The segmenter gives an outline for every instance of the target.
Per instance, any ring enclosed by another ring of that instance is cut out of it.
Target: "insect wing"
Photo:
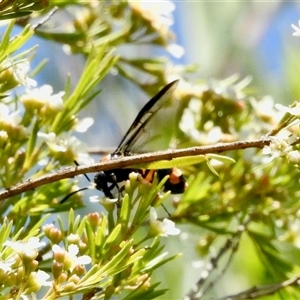
[[[142,139],[143,134],[146,130],[146,126],[153,117],[157,112],[164,104],[166,100],[170,97],[176,88],[178,84],[179,80],[175,80],[167,85],[160,91],[151,99],[147,103],[141,110],[128,130],[118,147],[115,151],[113,155],[127,155],[131,152],[132,148],[139,144],[138,141]]]

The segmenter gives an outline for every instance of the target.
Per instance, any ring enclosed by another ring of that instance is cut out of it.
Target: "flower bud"
[[[89,213],[87,216],[87,220],[91,225],[94,230],[98,225],[100,220],[100,217],[98,213],[96,212],[92,213]]]
[[[0,269],[0,282],[5,283],[9,278],[8,272],[4,271],[6,270]]]
[[[55,281],[56,280],[58,281],[59,276],[62,274],[63,268],[63,264],[59,262],[55,261],[54,263],[53,261],[52,268],[52,273]]]
[[[80,241],[78,247],[79,245],[79,252],[81,253],[85,253],[88,249],[88,244],[83,242],[84,241]]]
[[[38,265],[38,261],[34,260],[32,260],[26,267],[26,272],[29,273],[30,273],[37,269]]]
[[[78,276],[81,276],[85,274],[85,270],[86,271],[84,266],[82,265],[76,265],[72,272],[74,274]]]
[[[27,249],[20,254],[20,255],[22,259],[24,266],[28,265],[27,264],[32,262],[38,255],[38,251],[35,249]]]
[[[61,273],[59,277],[58,278],[57,282],[59,283],[57,284],[63,284],[68,279],[68,275],[65,273]]]
[[[73,282],[68,282],[65,286],[63,290],[65,292],[69,292],[76,291],[76,284]]]
[[[68,279],[68,283],[72,282],[76,284],[80,281],[80,277],[75,274],[74,274]]]
[[[59,229],[55,228],[52,228],[50,231],[49,237],[50,241],[54,244],[59,244],[62,240],[62,233]]]
[[[116,288],[112,285],[109,285],[105,290],[105,299],[110,299],[111,297],[114,293]]]
[[[60,263],[64,263],[66,256],[66,255],[65,251],[59,248],[58,249],[54,251],[54,259],[55,261]]]
[[[80,240],[80,236],[77,234],[69,234],[71,235],[67,236],[67,240],[69,244],[73,244],[78,245]]]
[[[36,110],[39,110],[43,107],[45,103],[43,99],[36,97],[35,97],[32,95],[24,95],[22,96],[21,96],[20,100],[23,104],[26,110],[30,112],[32,112]]]
[[[3,70],[0,74],[1,93],[2,92],[4,92],[8,90],[12,89],[18,85],[19,83],[15,76],[12,68],[7,68],[9,69]]]
[[[45,224],[47,225],[43,226],[43,230],[44,232],[46,237],[50,238],[50,233],[51,229],[55,228],[54,224]]]

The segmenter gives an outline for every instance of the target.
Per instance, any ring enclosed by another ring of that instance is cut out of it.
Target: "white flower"
[[[14,126],[16,126],[20,123],[22,119],[19,111],[15,111],[11,113],[8,106],[2,103],[0,103],[0,117],[1,123],[5,123],[10,124]]]
[[[21,116],[19,111],[15,111],[11,113],[10,112],[9,106],[6,105],[2,103],[0,103],[0,122],[1,140],[5,142],[5,131],[6,133],[7,139],[20,141],[21,140],[27,138],[28,134],[28,130],[22,125],[20,124],[22,120]]]
[[[170,27],[174,22],[172,14],[176,6],[170,1],[166,0],[156,1],[151,1],[141,0],[139,1],[129,1],[129,5],[131,6],[133,10],[137,11],[146,19],[150,21],[153,27],[159,30],[163,27]]]
[[[274,110],[274,99],[270,96],[267,95],[262,98],[258,100],[252,97],[250,98],[250,102],[253,107],[258,115],[260,117],[264,120],[268,121],[272,121],[274,119],[279,119],[282,117],[282,113],[280,113]],[[279,114],[279,116],[276,115]]]
[[[27,130],[24,126],[20,124],[22,120],[21,116],[19,111],[15,111],[11,113],[8,106],[2,103],[0,103],[0,129],[6,132],[10,140],[21,140],[27,137]],[[2,132],[2,136],[4,135]]]
[[[200,121],[199,111],[203,108],[201,102],[195,99],[191,99],[188,108],[185,109],[179,125],[181,130],[192,139],[201,144],[211,144],[219,142],[223,134],[221,128],[216,126],[211,122],[206,123],[204,128],[205,132],[201,132],[197,129],[197,125]]]
[[[294,107],[289,107],[279,104],[275,104],[275,106],[278,110],[283,112],[286,113],[291,113],[289,114],[293,115],[297,117],[300,117],[300,102],[297,102]]]
[[[113,199],[106,197],[100,197],[95,195],[90,197],[90,201],[94,203],[99,203],[107,210],[105,211],[112,212],[115,208],[117,201],[118,203],[118,198],[111,198]]]
[[[89,127],[93,125],[94,121],[93,118],[87,117],[89,118],[85,118],[81,120],[75,125],[75,129],[76,131],[81,133],[86,132]]]
[[[298,26],[297,26],[293,24],[291,24],[292,28],[296,31],[293,33],[293,36],[300,36],[300,19],[298,22]]]
[[[54,115],[58,112],[62,111],[63,107],[63,102],[62,98],[65,92],[63,91],[56,94],[52,94],[53,90],[52,86],[48,85],[43,85],[42,87],[33,89],[34,90],[27,90],[27,94],[22,96],[21,100],[25,107],[30,108],[34,108],[41,109],[41,113],[44,115]]]
[[[39,138],[39,139],[43,140],[47,142],[55,142],[56,136],[57,135],[53,132],[48,133],[38,132],[38,134],[37,134]]]
[[[12,266],[15,262],[15,260],[12,256],[11,258],[5,261],[0,261],[0,269],[4,271],[6,273],[7,273],[11,271],[12,271],[11,265]]]
[[[111,204],[112,203],[116,203],[118,200],[118,198],[113,198],[101,197],[97,195],[95,195],[90,197],[90,202],[95,203],[101,203],[103,205]],[[94,186],[93,187],[94,189]]]
[[[28,61],[24,61],[24,62],[16,64],[15,63],[12,67],[16,78],[19,82],[19,83],[23,85],[27,88],[35,87],[37,84],[38,83],[34,80],[28,77],[27,73],[29,72],[30,66],[29,62]]]
[[[33,250],[37,250],[38,248],[46,246],[46,243],[42,241],[41,243],[40,240],[38,237],[30,237],[28,241],[24,241],[18,240],[20,241],[7,241],[3,244],[6,246],[8,246],[10,247],[18,253],[22,253],[29,252]]]
[[[183,47],[177,44],[173,43],[171,44],[169,44],[166,48],[169,53],[174,57],[178,59],[182,57],[184,55],[185,51]]]
[[[265,146],[263,149],[263,154],[272,154],[271,159],[273,159],[277,157],[285,155],[291,151],[292,147],[290,144],[293,142],[294,138],[294,136],[290,136],[292,137],[286,139],[272,136],[268,138],[272,139],[271,140],[271,142],[269,146]]]
[[[91,257],[87,255],[79,256],[77,257],[78,252],[79,254],[79,249],[77,245],[73,244],[69,245],[68,247],[68,251],[66,251],[57,245],[56,244],[52,246],[52,249],[54,253],[65,253],[66,257],[65,256],[65,260],[68,270],[73,271],[74,268],[78,265],[85,265],[91,263]]]
[[[7,73],[12,75],[17,85],[20,84],[24,86],[29,89],[32,87],[36,86],[36,81],[28,77],[28,73],[30,69],[30,64],[28,60],[24,60],[15,62],[11,59],[9,57],[1,63],[4,70],[5,68]],[[9,81],[9,78],[5,78],[8,79]]]
[[[175,223],[170,220],[166,219],[166,218],[161,221],[157,220],[157,215],[156,211],[154,207],[150,207],[150,235],[153,236],[161,236],[176,235],[180,234],[180,229],[179,229],[175,227]]]
[[[67,133],[64,133],[59,136],[56,136],[55,133],[51,133],[47,134],[43,133],[38,133],[39,137],[45,139],[47,144],[49,148],[57,158],[61,160],[62,163],[67,163],[77,160],[81,162],[79,163],[86,164],[90,164],[94,162],[92,158],[87,154],[86,145],[79,140],[75,137]]]
[[[217,127],[212,127],[207,133],[206,139],[205,143],[208,144],[213,144],[219,142],[222,137],[222,131],[220,127],[216,126]]]
[[[186,134],[192,139],[196,141],[202,140],[201,139],[201,133],[196,129],[196,125],[199,121],[199,114],[196,113],[201,109],[201,102],[194,99],[191,99],[190,103],[189,101],[189,106],[184,111],[179,125],[181,130]]]
[[[47,281],[50,277],[51,276],[47,273],[41,270],[36,271],[38,272],[31,272],[30,275],[30,280],[34,280],[39,286],[52,286],[52,282],[51,281]]]
[[[289,162],[299,165],[300,163],[300,152],[296,150],[292,151],[291,150],[288,154],[287,152],[287,158],[289,161]]]

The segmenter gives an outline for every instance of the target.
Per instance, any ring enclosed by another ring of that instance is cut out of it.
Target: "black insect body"
[[[128,179],[131,172],[135,172],[140,173],[138,169],[131,169],[127,168],[129,169],[115,169],[106,171],[102,171],[97,173],[94,178],[95,188],[103,192],[105,196],[112,199],[115,198],[112,193],[112,190],[115,188],[119,189],[118,183],[122,182]],[[107,156],[106,158],[103,161],[107,160]]]
[[[146,130],[148,123],[163,105],[166,99],[170,97],[178,85],[178,80],[175,80],[167,85],[146,104],[141,110],[123,138],[117,149],[112,154],[107,156],[101,160],[104,161],[122,156],[128,156],[139,151],[138,150],[139,146],[145,137],[147,137]],[[97,189],[101,191],[109,198],[115,198],[112,193],[113,189],[117,188],[120,192],[118,184],[128,179],[131,172],[136,172],[141,174],[145,178],[151,182],[155,173],[154,170],[130,169],[116,169],[98,172],[95,176],[94,181]],[[176,168],[171,169],[162,169],[156,170],[158,178],[161,181],[167,174],[169,177],[164,186],[164,190],[175,194],[184,192],[186,186],[186,182],[180,170]]]
[[[165,176],[169,175],[169,179],[165,182],[164,187],[164,191],[171,191],[172,194],[179,194],[183,193],[187,185],[186,181],[180,170],[180,169],[173,167],[175,168],[169,169],[161,169],[157,170],[158,178],[160,182]]]

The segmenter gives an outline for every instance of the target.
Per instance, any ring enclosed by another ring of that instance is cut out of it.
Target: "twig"
[[[38,29],[51,18],[58,9],[58,8],[59,7],[55,6],[46,14],[48,15],[44,16],[42,20],[41,20],[36,24],[32,26],[32,28],[35,32]]]
[[[232,300],[251,299],[258,298],[264,296],[271,295],[280,290],[290,286],[299,286],[300,284],[300,277],[299,275],[292,278],[282,282],[274,284],[266,285],[261,286],[252,288],[239,293],[227,296],[220,298],[217,299],[219,300]]]
[[[225,273],[227,271],[230,264],[238,248],[241,236],[241,234],[245,231],[246,227],[250,220],[240,225],[237,231],[230,236],[226,241],[217,254],[217,255],[211,258],[206,268],[202,274],[203,274],[192,289],[190,291],[184,298],[184,300],[192,300],[201,299],[218,281]],[[211,275],[213,271],[217,269],[220,260],[229,250],[230,254],[225,265],[217,276],[214,280],[208,283],[205,288],[205,284],[208,280],[209,276]]]
[[[123,157],[104,162],[97,163],[89,166],[71,167],[51,174],[47,174],[35,179],[29,179],[25,182],[17,185],[1,192],[0,193],[0,201],[33,189],[40,186],[67,178],[71,178],[77,175],[114,169],[124,168],[140,164],[163,160],[171,160],[175,158],[189,156],[200,155],[212,153],[219,153],[231,150],[235,150],[251,148],[262,148],[270,144],[270,139],[264,137],[264,139],[249,141],[240,141],[231,143],[211,145],[211,146],[196,147],[181,149],[160,151]]]

